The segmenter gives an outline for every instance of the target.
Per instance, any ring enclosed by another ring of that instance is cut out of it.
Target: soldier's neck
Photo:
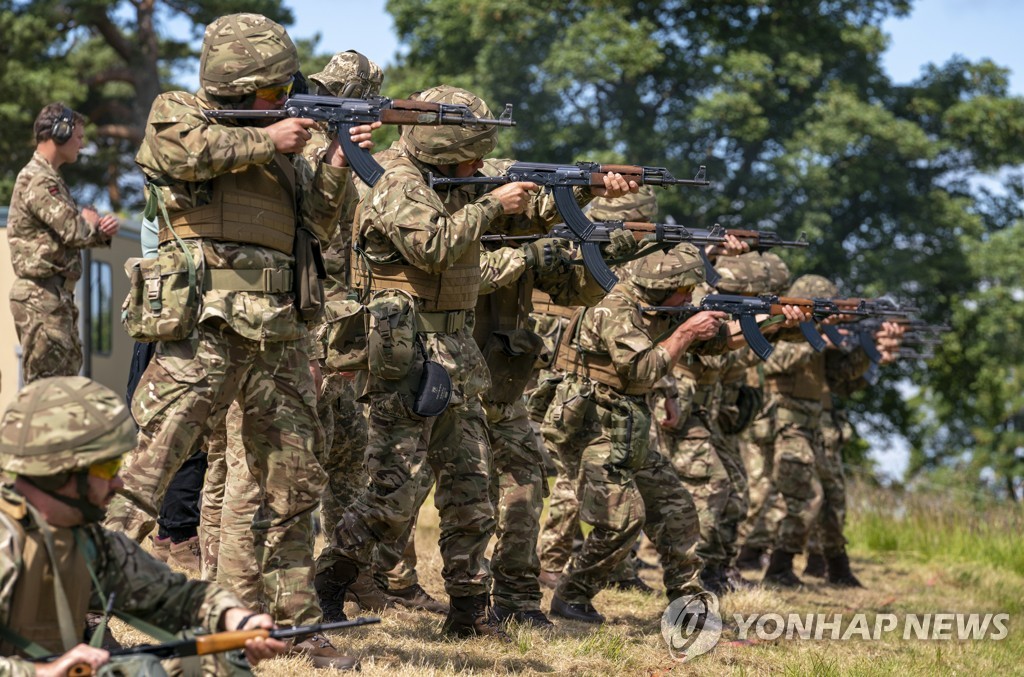
[[[59,147],[53,142],[49,140],[37,144],[36,150],[56,171],[65,163],[59,151]]]

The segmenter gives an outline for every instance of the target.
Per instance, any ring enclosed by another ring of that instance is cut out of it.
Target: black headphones
[[[65,106],[58,117],[54,119],[51,129],[51,137],[57,145],[63,145],[71,138],[74,131],[74,114],[72,110]]]

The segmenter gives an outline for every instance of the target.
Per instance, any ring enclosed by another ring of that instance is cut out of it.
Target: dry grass
[[[781,673],[797,675],[940,673],[1010,674],[1019,672],[1024,664],[1024,637],[1018,623],[1024,602],[1024,577],[1013,571],[984,564],[908,559],[895,552],[875,553],[854,547],[853,564],[867,589],[850,591],[821,584],[812,579],[799,591],[756,590],[724,596],[721,600],[725,631],[716,649],[684,665],[672,659],[660,634],[660,618],[665,606],[662,598],[635,593],[602,592],[594,604],[610,621],[600,628],[562,621],[549,633],[513,627],[511,646],[484,640],[447,640],[440,634],[441,616],[398,610],[386,610],[379,625],[333,636],[336,646],[361,657],[363,674],[396,677],[407,675],[491,675],[556,673],[577,675],[754,674]],[[1009,637],[1000,641],[938,641],[904,640],[900,634],[880,641],[841,641],[787,640],[738,642],[734,615],[754,612],[848,614],[866,612],[872,624],[876,613],[930,613],[1010,612]],[[437,539],[437,514],[428,503],[421,516],[417,536],[421,582],[430,593],[443,599]],[[311,677],[317,673],[307,661],[295,658],[274,660],[259,667],[258,675]],[[643,573],[648,583],[660,588],[660,580],[650,572]],[[120,638],[139,641],[123,628],[114,628]],[[545,609],[550,601],[550,592],[545,592]]]

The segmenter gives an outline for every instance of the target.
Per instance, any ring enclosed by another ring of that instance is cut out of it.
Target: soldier
[[[321,615],[312,586],[311,518],[327,479],[315,456],[323,432],[316,418],[316,390],[309,371],[308,333],[295,307],[293,249],[299,220],[325,245],[332,236],[349,172],[339,145],[333,141],[320,164],[312,166],[298,154],[310,138],[313,120],[289,118],[260,127],[210,121],[203,109],[231,107],[274,109],[286,100],[299,65],[295,48],[282,26],[256,13],[222,16],[207,27],[201,52],[199,93],[167,92],[155,100],[137,161],[149,181],[150,199],[161,206],[159,259],[172,271],[182,258],[201,261],[202,309],[184,340],[161,340],[133,400],[133,412],[140,426],[139,444],[125,464],[125,486],[109,510],[108,525],[139,541],[150,530],[171,474],[197,449],[236,398],[243,409],[242,430],[250,469],[264,497],[252,525],[258,561],[274,618],[284,626],[318,621]],[[318,635],[297,646],[319,666],[354,667],[355,661],[339,655],[326,639]],[[369,144],[369,126],[353,129],[353,141]]]
[[[48,376],[78,374],[82,365],[82,346],[78,331],[78,313],[73,291],[82,274],[81,248],[108,246],[120,227],[117,218],[109,214],[101,216],[92,205],[79,209],[60,173],[61,166],[76,162],[84,140],[84,117],[61,103],[51,103],[41,110],[34,123],[36,149],[29,163],[19,172],[12,194],[7,227],[13,268],[16,276],[10,294],[11,308],[22,352],[22,376],[24,384]]]
[[[379,541],[397,541],[414,516],[422,466],[429,463],[438,479],[435,500],[440,513],[443,572],[451,607],[443,629],[454,635],[489,635],[507,639],[488,612],[489,579],[483,552],[494,529],[494,511],[489,496],[491,461],[484,414],[478,396],[490,383],[481,352],[472,339],[473,316],[480,285],[480,234],[505,216],[525,230],[531,223],[545,227],[558,218],[553,204],[531,183],[510,183],[488,192],[481,186],[430,189],[427,174],[461,177],[471,176],[483,166],[482,157],[495,148],[495,129],[417,126],[403,129],[401,141],[405,152],[390,162],[380,180],[361,200],[356,224],[357,242],[368,271],[364,287],[370,290],[369,381],[364,396],[369,402],[369,441],[365,457],[371,485],[350,507],[335,530],[332,544],[336,559],[330,569],[319,569],[316,587],[328,618],[340,610],[346,588],[370,562],[371,551]],[[466,105],[478,116],[490,117],[486,104],[472,93],[442,85],[422,92],[421,101]],[[610,175],[605,186],[620,195],[628,189],[621,175]],[[439,370],[447,371],[450,387]],[[447,408],[442,394],[451,396]]]
[[[657,548],[664,568],[664,581],[669,599],[702,592],[699,580],[700,561],[695,552],[700,527],[692,499],[667,459],[649,446],[650,419],[644,396],[688,349],[720,352],[727,347],[722,331],[727,315],[716,312],[697,312],[673,329],[671,318],[641,310],[644,305],[682,305],[689,302],[694,287],[703,280],[703,266],[694,246],[682,243],[671,250],[650,255],[631,265],[631,276],[620,282],[596,308],[578,311],[565,333],[555,363],[567,372],[541,427],[545,440],[575,482],[580,502],[580,519],[593,526],[582,547],[573,556],[555,592],[550,609],[553,615],[589,623],[601,623],[605,619],[590,603],[611,571],[621,562],[643,527]]]
[[[87,664],[93,673],[110,660],[108,652],[82,643],[87,609],[104,609],[112,599],[114,610],[130,621],[138,619],[171,633],[200,625],[212,631],[275,627],[269,615],[253,613],[228,592],[210,583],[188,580],[142,550],[134,541],[99,526],[107,505],[121,483],[118,472],[123,454],[134,446],[135,430],[127,408],[113,391],[86,378],[75,376],[42,379],[24,388],[0,420],[0,468],[15,478],[0,489],[0,575],[5,583],[0,591],[0,613],[5,621],[0,631],[0,673],[7,675],[68,675],[76,665]],[[286,644],[276,639],[253,639],[246,642],[246,655],[252,664],[285,651]],[[165,674],[159,665],[135,663],[121,666],[130,674]],[[34,664],[25,659],[62,654],[56,661]]]
[[[772,398],[776,423],[772,472],[775,486],[785,502],[786,512],[779,525],[774,548],[763,581],[787,587],[794,587],[803,584],[792,570],[792,561],[795,554],[803,551],[810,527],[823,505],[828,509],[821,520],[821,541],[831,576],[839,585],[859,585],[849,568],[842,528],[843,485],[834,465],[827,462],[822,440],[821,421],[824,400],[829,397],[826,376],[827,353],[839,348],[830,344],[826,351],[818,353],[805,341],[780,344],[764,366],[765,388]],[[832,282],[818,275],[805,275],[795,280],[787,295],[808,298],[833,298],[838,290]],[[853,378],[867,370],[868,362],[862,351],[850,354],[851,362],[843,368],[847,376]]]

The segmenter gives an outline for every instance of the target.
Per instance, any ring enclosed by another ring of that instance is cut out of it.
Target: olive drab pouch
[[[537,334],[527,329],[517,329],[509,331],[494,331],[488,338],[482,351],[487,365],[490,371],[492,384],[485,397],[487,401],[507,405],[520,399],[533,373],[534,362],[543,349],[543,341]]]
[[[184,340],[192,333],[200,313],[201,297],[199,293],[201,274],[191,253],[183,240],[174,233],[178,248],[162,248],[156,258],[130,258],[124,266],[129,279],[129,292],[122,306],[122,323],[129,336],[140,342]],[[144,217],[154,219],[158,208],[166,222],[170,221],[158,189],[151,184]]]
[[[370,373],[375,377],[386,380],[399,380],[405,377],[411,369],[416,355],[415,345],[417,326],[416,308],[414,298],[406,292],[395,289],[387,289],[374,293],[366,306],[367,363]]]
[[[325,302],[323,322],[326,362],[327,367],[334,371],[354,371],[367,369],[367,341],[366,308],[355,299],[335,299]]]
[[[648,410],[639,402],[630,398],[622,398],[602,408],[601,422],[610,437],[611,451],[605,465],[611,469],[633,471],[639,469],[645,461],[649,448],[649,436],[651,420]]]
[[[295,306],[303,322],[310,322],[317,320],[323,312],[325,299],[324,284],[327,274],[319,239],[307,228],[301,226],[296,228],[294,246],[295,268],[294,285]]]

